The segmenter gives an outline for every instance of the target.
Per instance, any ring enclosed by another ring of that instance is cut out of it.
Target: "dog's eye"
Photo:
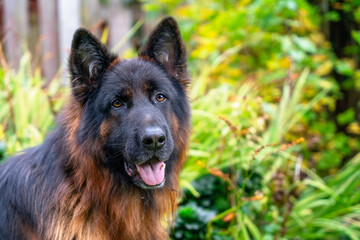
[[[166,98],[166,96],[165,95],[160,93],[161,94],[157,94],[156,96],[156,100],[159,102],[163,102]]]
[[[123,105],[122,101],[118,100],[120,99],[116,99],[112,102],[112,106],[116,108],[118,108],[122,106]]]

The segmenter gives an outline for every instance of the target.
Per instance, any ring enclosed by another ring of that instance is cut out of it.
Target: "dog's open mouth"
[[[157,187],[161,186],[164,182],[165,176],[165,168],[166,164],[164,162],[157,159],[151,159],[151,160],[144,162],[146,163],[139,164],[135,164],[125,161],[125,169],[127,173],[130,177],[140,177],[144,184],[145,183],[147,187]]]

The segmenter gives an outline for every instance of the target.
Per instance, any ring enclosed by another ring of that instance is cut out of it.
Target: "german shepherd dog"
[[[187,86],[190,80],[187,71],[186,51],[176,21],[170,16],[161,21],[151,34],[147,42],[136,59],[123,60],[111,53],[91,33],[84,29],[80,29],[74,34],[69,62],[72,92],[67,106],[59,117],[56,128],[46,139],[44,143],[6,161],[0,168],[0,239],[11,240],[25,239],[68,240],[98,239],[151,240],[168,239],[168,234],[166,221],[172,219],[176,206],[176,199],[179,188],[178,176],[186,156],[190,127],[190,110],[187,94]]]

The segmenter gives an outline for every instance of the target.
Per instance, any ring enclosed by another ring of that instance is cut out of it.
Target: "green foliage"
[[[46,134],[53,127],[55,115],[63,104],[62,91],[58,82],[54,81],[50,86],[44,86],[44,81],[40,74],[40,69],[31,70],[31,58],[30,53],[26,53],[21,60],[18,72],[5,68],[0,68],[0,103],[1,107],[0,112],[0,160],[5,157],[28,147],[34,146],[42,142]]]
[[[268,235],[268,237],[281,234],[284,219],[277,215],[284,214],[289,214],[283,205],[287,204],[297,191],[297,182],[292,178],[286,179],[285,184],[272,185],[277,175],[282,174],[293,176],[298,159],[293,153],[299,150],[299,145],[304,140],[300,138],[287,144],[283,144],[283,139],[289,130],[298,124],[301,118],[327,94],[327,89],[322,90],[310,101],[306,103],[301,103],[301,93],[306,86],[310,71],[304,71],[294,83],[296,85],[285,84],[283,88],[280,103],[270,103],[258,96],[259,92],[256,82],[243,82],[237,86],[223,84],[208,91],[205,95],[197,97],[192,103],[193,113],[193,131],[190,152],[190,156],[185,165],[181,177],[181,183],[196,197],[198,201],[186,195],[183,205],[187,210],[190,206],[195,209],[188,214],[192,217],[191,223],[186,219],[186,213],[179,214],[179,218],[175,225],[174,237],[178,236],[196,239],[203,238],[199,234],[206,234],[193,229],[191,224],[200,225],[204,225],[204,218],[199,217],[206,210],[216,213],[215,217],[206,223],[207,227],[206,238],[211,240],[217,236],[225,236],[235,239],[250,239],[255,236]],[[207,177],[200,177],[205,173],[210,173],[220,178],[226,185],[213,181]],[[257,227],[264,212],[268,217],[267,221],[262,221],[262,227]],[[230,214],[234,215],[226,224],[221,221]],[[203,199],[206,199],[209,206],[203,205]],[[293,171],[282,173],[287,167]]]
[[[211,219],[213,219],[217,214],[226,210],[230,207],[227,198],[227,189],[226,191],[227,184],[221,179],[209,174],[208,174],[191,183],[195,190],[199,193],[200,197],[196,197],[188,190],[185,191],[186,204],[183,204],[178,211],[176,221],[174,226],[176,230],[172,234],[172,239],[204,239],[205,237],[207,225]],[[223,226],[228,226],[220,221],[217,222]]]
[[[360,209],[360,195],[359,191],[360,181],[360,155],[356,155],[338,174],[323,180],[316,176],[311,180],[306,180],[302,183],[306,189],[299,200],[295,203],[293,212],[291,214],[291,219],[288,223],[287,228],[287,237],[292,238],[297,237],[301,239],[326,239],[333,235],[332,239],[338,239],[345,236],[353,240],[359,239],[360,235],[360,227],[359,223]]]

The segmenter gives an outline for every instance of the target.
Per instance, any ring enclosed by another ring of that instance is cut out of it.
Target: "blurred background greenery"
[[[171,239],[349,239],[353,240],[360,239],[360,146],[360,0],[335,1],[329,0],[308,1],[302,0],[245,0],[241,1],[229,0],[160,0],[141,2],[127,0],[124,4],[135,4],[142,14],[134,20],[131,28],[119,44],[132,40],[134,47],[126,49],[121,55],[135,58],[138,46],[145,40],[140,33],[146,32],[146,23],[156,23],[162,16],[171,15],[178,20],[189,57],[189,71],[193,80],[189,92],[192,108],[192,133],[188,159],[182,172],[180,181],[184,191],[171,234]],[[54,120],[64,103],[69,92],[60,74],[45,82],[40,66],[34,63],[35,56],[30,50],[23,53],[18,67],[14,69],[7,62],[4,53],[0,51],[0,159],[4,159],[27,147],[41,143],[47,134],[54,126]],[[106,24],[100,33],[106,43],[108,31]],[[99,1],[106,5],[108,1]]]

